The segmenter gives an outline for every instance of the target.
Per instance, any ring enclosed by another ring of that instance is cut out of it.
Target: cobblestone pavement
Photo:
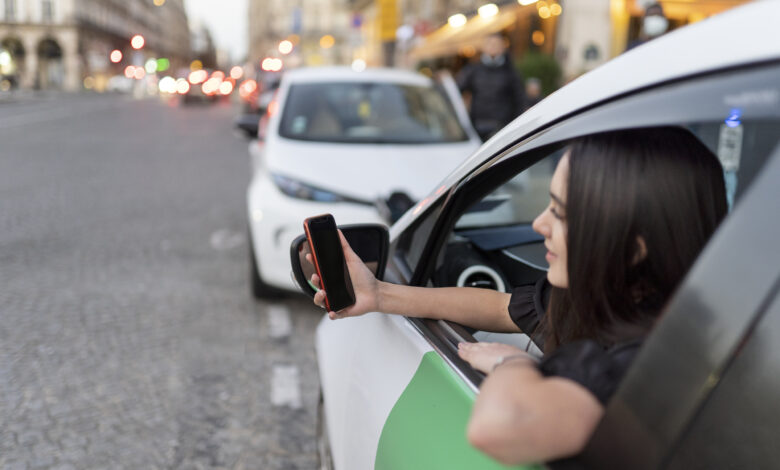
[[[288,298],[269,305],[255,302],[249,297],[244,194],[249,176],[247,142],[230,131],[234,110],[228,105],[183,108],[152,100],[134,101],[121,97],[71,96],[60,99],[20,101],[0,105],[0,469],[150,469],[154,468],[311,469],[316,465],[314,437],[317,379],[312,333],[321,315],[304,299]],[[281,365],[300,373],[301,406],[275,406],[271,401],[273,369]],[[270,311],[291,312],[292,334],[271,334]]]

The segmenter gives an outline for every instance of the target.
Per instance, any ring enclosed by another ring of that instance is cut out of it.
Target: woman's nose
[[[533,230],[546,238],[550,237],[549,236],[549,226],[545,220],[545,214],[548,212],[545,210],[535,218],[532,224]]]

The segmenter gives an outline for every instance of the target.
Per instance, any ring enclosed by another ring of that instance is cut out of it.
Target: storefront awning
[[[410,53],[411,58],[415,60],[422,60],[454,55],[464,48],[472,47],[478,50],[486,36],[503,30],[516,21],[516,8],[512,7],[500,10],[499,13],[489,18],[484,18],[478,15],[473,16],[464,26],[454,28],[447,24],[425,37],[422,43],[413,48]]]

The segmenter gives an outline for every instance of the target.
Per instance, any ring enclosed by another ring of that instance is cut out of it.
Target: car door
[[[538,260],[542,257],[540,240],[529,232],[533,212],[540,211],[540,191],[546,201],[548,181],[561,150],[569,139],[587,134],[624,128],[672,125],[686,127],[719,157],[723,165],[730,205],[735,204],[760,172],[768,155],[777,144],[780,137],[776,130],[780,121],[780,104],[777,100],[780,66],[774,63],[720,71],[661,84],[598,106],[559,122],[514,144],[469,174],[447,194],[445,202],[429,209],[435,218],[423,217],[394,240],[394,262],[390,270],[413,285],[430,286],[456,285],[461,275],[441,276],[454,266],[462,273],[479,266],[493,268],[507,284],[526,282],[545,274]],[[457,358],[456,342],[477,338],[482,332],[465,329],[449,322],[413,319],[406,319],[433,348],[431,357],[440,356],[441,364],[449,368],[448,375],[457,379],[450,386],[472,391],[478,388],[481,376]],[[431,403],[423,398],[425,391],[411,387],[405,391],[404,401]],[[464,264],[462,252],[448,251],[460,244],[477,256],[473,262]],[[416,417],[418,421],[438,419],[431,409],[419,408]],[[386,426],[382,435],[403,432]],[[426,439],[421,438],[410,445],[425,446]],[[515,338],[488,338],[509,342]],[[401,444],[395,450],[401,453]]]
[[[557,122],[528,136],[499,135],[507,141],[500,152],[469,173],[440,197],[421,201],[412,212],[419,215],[413,224],[392,235],[391,260],[386,273],[392,282],[423,286],[441,286],[461,276],[441,278],[438,273],[456,256],[448,254],[449,247],[465,242],[470,250],[483,258],[510,283],[543,274],[543,267],[533,261],[540,242],[527,230],[540,190],[546,195],[544,167],[548,173],[569,139],[587,134],[624,128],[668,125],[683,126],[699,137],[724,163],[728,194],[733,204],[750,185],[778,140],[780,64],[772,63],[719,71],[669,82],[606,102]],[[482,377],[457,356],[457,344],[481,334],[453,323],[388,315],[370,314],[359,319],[338,322],[339,333],[322,334],[337,328],[325,321],[318,334],[318,351],[331,353],[321,368],[330,435],[336,468],[490,468],[498,465],[469,446],[465,439],[466,422]],[[497,222],[509,204],[517,216],[506,223]],[[464,270],[477,264],[457,267]]]
[[[457,117],[459,122],[468,135],[470,140],[477,141],[481,141],[471,122],[465,103],[458,87],[452,75],[445,71],[438,73],[436,79],[436,83],[444,92],[447,96]]]
[[[456,345],[442,342],[444,335],[422,321],[399,316],[371,313],[360,317],[334,322],[324,318],[318,328],[316,341],[327,427],[334,467],[338,469],[490,469],[509,468],[499,464],[470,446],[466,439],[466,425],[475,396],[478,377],[473,370],[467,372],[471,378],[461,377],[466,365],[450,353]],[[386,279],[405,284],[409,273],[404,250],[399,250],[389,265]],[[411,233],[424,237],[426,229],[437,217],[440,204],[430,208]]]

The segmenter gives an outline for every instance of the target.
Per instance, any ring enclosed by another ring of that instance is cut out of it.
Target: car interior
[[[516,286],[532,284],[546,274],[547,265],[543,238],[531,228],[533,220],[549,204],[549,184],[556,166],[566,149],[558,148],[548,155],[502,184],[467,208],[457,221],[438,257],[431,283],[435,287],[456,286],[477,287],[509,292]],[[777,122],[767,121],[741,122],[738,115],[724,121],[690,123],[684,125],[718,156],[723,166],[728,200],[730,209],[755,175],[780,138],[773,129]],[[476,340],[513,344],[541,357],[541,351],[526,335],[477,331],[465,328]]]

